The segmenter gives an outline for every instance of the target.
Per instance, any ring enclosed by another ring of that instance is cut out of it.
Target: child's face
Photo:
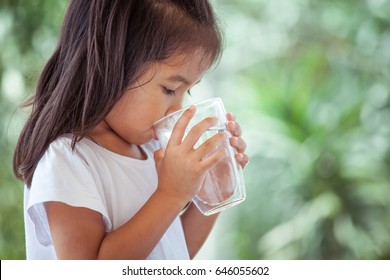
[[[183,101],[185,95],[190,88],[198,82],[209,67],[209,61],[203,57],[201,53],[196,53],[189,56],[178,55],[173,56],[163,62],[154,63],[147,69],[146,74],[141,77],[138,82],[134,85],[135,89],[128,90],[117,103],[107,117],[106,122],[115,133],[128,143],[137,145],[144,144],[154,137],[153,124],[162,117],[181,108]]]

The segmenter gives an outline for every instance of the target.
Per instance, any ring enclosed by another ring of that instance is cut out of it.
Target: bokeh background
[[[225,52],[220,62],[192,92],[191,102],[214,96],[221,96],[228,111],[234,112],[243,130],[251,160],[245,171],[247,201],[222,214],[213,232],[198,257],[202,259],[390,259],[390,0],[222,0],[213,0],[214,5],[225,33]],[[16,139],[28,112],[17,108],[21,101],[33,93],[35,84],[42,68],[55,46],[66,2],[62,0],[0,0],[0,254],[0,259],[25,259],[23,220],[23,186],[13,178],[11,170],[12,155]]]

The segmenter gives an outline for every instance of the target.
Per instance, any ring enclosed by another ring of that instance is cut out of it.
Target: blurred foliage
[[[390,1],[384,0],[351,1],[347,0],[321,1],[298,0],[248,1],[220,1],[219,9],[227,16],[227,49],[219,67],[222,71],[214,75],[225,81],[215,86],[216,92],[224,94],[224,98],[237,113],[243,127],[251,160],[245,172],[248,192],[247,202],[234,209],[236,223],[232,223],[232,216],[226,215],[225,233],[219,243],[219,258],[248,259],[390,259],[390,66]]]
[[[243,129],[251,161],[245,171],[247,198],[245,202],[221,215],[216,258],[223,259],[390,259],[390,6],[390,0],[334,0],[326,1],[304,0],[227,0],[221,1],[213,0],[226,34],[226,50],[218,67],[192,93],[203,98],[205,94],[222,96],[228,110],[235,113]],[[0,159],[5,165],[0,171],[0,259],[24,258],[24,247],[22,202],[23,188],[11,175],[11,158],[16,139],[27,114],[16,109],[17,105],[32,92],[40,70],[54,48],[66,0],[5,1],[0,0],[0,144],[1,148]]]
[[[32,1],[26,0],[14,1],[0,0],[0,136],[0,160],[1,164],[0,173],[0,259],[21,259],[25,258],[23,218],[23,185],[12,176],[12,155],[18,135],[28,113],[20,111],[17,107],[25,98],[33,93],[34,86],[45,62],[55,46],[61,20],[66,2],[62,1],[36,0]]]

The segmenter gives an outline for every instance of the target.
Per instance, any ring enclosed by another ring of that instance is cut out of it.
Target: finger
[[[190,122],[196,111],[196,110],[195,106],[190,106],[182,115],[177,122],[174,127],[169,141],[167,146],[174,145],[180,145],[184,136],[187,127]]]
[[[157,150],[154,153],[154,158],[156,165],[157,166],[163,158],[165,153],[165,149],[162,148]]]
[[[237,153],[235,156],[236,159],[240,166],[244,169],[245,167],[249,162],[249,156],[247,154]]]
[[[230,112],[226,114],[227,120],[230,121],[236,121],[236,118],[234,114]]]
[[[222,148],[222,146],[226,147],[227,144],[226,140],[230,137],[229,133],[225,131],[225,132],[218,133],[204,142],[195,150],[196,156],[199,160],[201,160],[209,156],[217,151]]]
[[[221,148],[206,158],[202,160],[201,165],[202,163],[203,168],[208,169],[212,168],[228,156],[228,150],[225,148],[227,147],[222,146]]]
[[[241,136],[242,132],[240,125],[235,121],[228,121],[227,126],[228,129],[230,133],[234,136]]]
[[[247,145],[245,141],[240,137],[236,137],[234,136],[229,139],[230,144],[237,152],[238,153],[244,153],[247,147]]]
[[[216,125],[218,122],[218,118],[216,117],[207,117],[192,127],[183,141],[183,144],[188,147],[186,148],[190,148],[192,149],[198,141],[199,139],[205,131],[211,127]]]

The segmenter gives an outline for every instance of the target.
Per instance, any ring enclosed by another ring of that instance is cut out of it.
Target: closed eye
[[[175,95],[176,93],[176,91],[171,89],[165,88],[167,87],[162,87],[164,93],[168,95]]]

